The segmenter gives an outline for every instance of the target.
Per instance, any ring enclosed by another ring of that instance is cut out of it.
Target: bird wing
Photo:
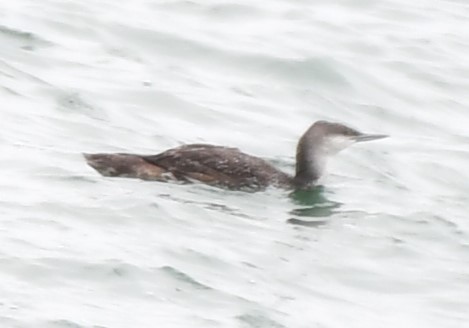
[[[235,148],[201,144],[192,144],[171,149],[159,154],[151,156],[141,156],[145,161],[163,168],[170,172],[179,180],[186,180],[195,179],[210,184],[222,185],[229,188],[264,188],[270,183],[272,179],[286,179],[286,174],[278,170],[265,160],[243,153]]]

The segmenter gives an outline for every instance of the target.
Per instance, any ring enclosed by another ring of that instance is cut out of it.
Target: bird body
[[[104,176],[136,178],[145,180],[191,182],[196,181],[223,188],[237,190],[263,190],[270,186],[286,188],[308,189],[314,186],[319,178],[323,174],[326,163],[328,157],[356,142],[384,138],[384,135],[371,135],[361,133],[342,124],[323,121],[318,121],[309,128],[301,138],[298,144],[296,158],[296,174],[292,176],[278,169],[266,160],[242,152],[236,148],[204,144],[190,144],[170,149],[155,155],[119,154],[84,154],[88,164]]]

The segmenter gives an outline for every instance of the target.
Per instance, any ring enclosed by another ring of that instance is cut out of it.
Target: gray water
[[[465,1],[342,0],[202,1],[17,0],[0,2],[0,241],[0,327],[76,328],[81,327],[243,327],[247,328],[314,327],[469,327],[469,97],[469,4]],[[202,142],[234,146],[269,160],[290,173],[294,168],[294,152],[298,138],[313,121],[321,119],[344,122],[364,132],[389,134],[392,138],[353,146],[330,160],[323,188],[301,195],[273,189],[258,193],[226,191],[202,185],[181,185],[101,177],[84,163],[81,152],[130,152],[151,154],[185,143]]]

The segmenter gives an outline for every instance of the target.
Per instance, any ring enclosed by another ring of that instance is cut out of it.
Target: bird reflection
[[[341,203],[328,200],[324,194],[324,186],[318,186],[310,190],[297,190],[290,193],[289,197],[293,200],[294,204],[298,205],[299,207],[290,211],[290,214],[296,217],[287,220],[287,222],[292,224],[312,227],[316,227],[324,225],[328,222],[327,218],[338,212],[336,210],[342,205]],[[314,220],[307,220],[304,218],[321,218]]]

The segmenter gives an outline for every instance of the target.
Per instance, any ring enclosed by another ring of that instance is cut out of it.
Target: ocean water
[[[397,0],[148,1],[17,0],[0,2],[0,275],[0,327],[70,328],[185,327],[298,328],[469,327],[469,56],[469,2],[454,0],[407,1]],[[101,177],[84,163],[81,152],[129,152],[153,154],[184,143],[202,142],[229,145],[268,159],[288,172],[293,172],[295,146],[300,135],[313,122],[320,119],[344,122],[364,132],[389,134],[392,138],[353,146],[331,159],[323,187],[304,194],[272,189],[258,193],[227,191],[200,185],[181,185]]]

